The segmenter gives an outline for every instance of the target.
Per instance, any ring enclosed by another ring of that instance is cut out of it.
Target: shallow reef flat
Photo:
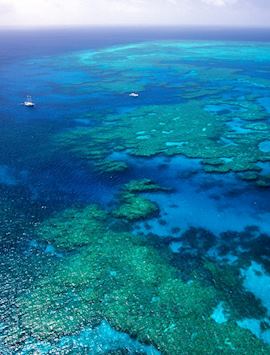
[[[153,234],[146,238],[133,233],[133,223],[137,221],[137,205],[132,203],[121,215],[117,211],[127,204],[126,193],[139,200],[144,193],[153,194],[157,191],[172,192],[148,179],[131,181],[123,186],[115,205],[106,211],[97,205],[64,210],[34,225],[28,232],[35,241],[22,255],[13,256],[13,270],[20,259],[19,268],[24,273],[27,280],[14,299],[15,307],[10,318],[4,318],[2,340],[6,347],[21,354],[36,351],[44,354],[78,351],[97,354],[106,353],[105,349],[139,351],[146,354],[176,354],[183,349],[183,353],[216,354],[217,350],[225,354],[269,354],[269,347],[251,334],[249,320],[257,319],[262,333],[266,335],[270,327],[266,306],[244,287],[243,279],[248,286],[249,278],[244,274],[254,272],[246,268],[252,259],[263,263],[263,256],[259,257],[260,251],[252,246],[255,240],[265,242],[258,237],[258,230],[251,229],[242,234],[233,233],[222,236],[218,246],[215,236],[206,231],[193,228],[181,236],[182,251],[177,255],[168,249],[169,239],[161,240]],[[226,263],[226,253],[232,252],[239,257],[242,249],[247,251],[238,264]],[[219,254],[225,256],[218,261],[210,252],[213,247],[219,248]],[[147,220],[149,211],[142,209],[139,218]],[[254,254],[247,253],[250,247]],[[170,240],[177,243],[177,237]],[[7,298],[10,290],[6,290]]]
[[[204,42],[185,43],[163,42],[159,43],[140,44],[129,47],[121,47],[90,54],[84,53],[76,59],[97,74],[102,70],[104,78],[97,86],[97,90],[114,91],[114,94],[122,95],[130,91],[130,82],[140,83],[141,87],[133,87],[141,93],[134,107],[129,107],[127,111],[104,116],[96,127],[74,129],[61,134],[56,139],[56,146],[60,149],[68,149],[79,157],[92,161],[99,171],[110,172],[124,170],[128,167],[119,161],[112,161],[108,158],[112,152],[124,150],[133,155],[150,157],[158,154],[171,155],[181,155],[202,160],[205,171],[224,173],[231,171],[236,172],[249,172],[239,176],[244,179],[252,174],[254,183],[265,188],[270,184],[269,175],[260,174],[259,162],[268,162],[270,158],[270,148],[262,149],[262,145],[269,139],[269,112],[261,100],[267,96],[267,90],[270,80],[262,77],[257,66],[265,68],[270,59],[267,51],[268,45],[259,44],[255,47],[250,44],[242,44],[237,52],[235,44],[223,43],[216,44]],[[255,70],[248,70],[243,64],[242,53],[246,53],[246,60],[253,59],[249,65]],[[108,79],[110,81],[109,86],[105,86]],[[132,104],[127,100],[127,107]]]
[[[115,172],[123,165],[107,159],[113,151],[128,151],[130,155],[149,157],[161,154],[172,156],[181,155],[191,158],[197,158],[202,160],[204,170],[208,172],[253,172],[257,174],[254,179],[259,185],[263,178],[268,182],[269,176],[260,176],[260,169],[256,163],[270,161],[270,154],[268,149],[261,149],[260,144],[268,139],[270,131],[269,125],[264,125],[261,130],[255,125],[248,125],[249,133],[241,134],[230,129],[226,124],[230,119],[226,113],[222,116],[205,111],[200,102],[193,101],[177,105],[143,106],[133,111],[123,115],[108,116],[108,121],[113,123],[109,125],[104,125],[92,129],[84,128],[68,132],[58,137],[58,143],[72,152],[84,159],[92,160],[94,165],[105,171],[115,164]],[[100,151],[97,150],[100,145]]]
[[[222,325],[216,323],[210,316],[220,297],[219,292],[226,292],[215,289],[212,284],[203,284],[199,278],[191,277],[187,283],[177,276],[178,272],[176,267],[172,266],[170,253],[157,249],[146,241],[133,236],[128,232],[114,231],[113,218],[97,206],[90,206],[85,209],[67,210],[42,224],[37,232],[37,238],[53,244],[66,255],[57,262],[47,275],[37,282],[17,300],[20,320],[17,330],[8,341],[17,343],[22,330],[25,337],[48,342],[52,344],[62,337],[79,332],[83,327],[96,326],[105,318],[111,326],[132,335],[142,343],[154,345],[161,353],[168,354],[178,353],[180,348],[187,352],[199,352],[203,354],[215,354],[218,348],[224,355],[235,351],[239,354],[256,354],[267,353],[269,349],[247,331],[239,327],[231,320]],[[228,273],[226,277],[221,271],[219,277],[231,287],[234,278]],[[219,272],[215,265],[209,262],[205,267],[213,273]]]

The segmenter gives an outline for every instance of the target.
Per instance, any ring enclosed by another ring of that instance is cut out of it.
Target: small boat
[[[137,97],[140,95],[137,93],[133,92],[128,95],[131,97]]]
[[[34,107],[35,105],[36,104],[32,101],[32,97],[31,96],[27,96],[26,100],[23,104],[24,106],[29,107]]]

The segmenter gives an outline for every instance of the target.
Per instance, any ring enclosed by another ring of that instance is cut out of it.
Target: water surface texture
[[[61,53],[34,53],[10,58],[3,54],[0,70],[1,83],[0,188],[1,219],[0,354],[176,354],[270,354],[270,137],[270,42],[183,40],[175,39],[105,45],[101,48],[77,51],[63,49]],[[36,104],[32,110],[19,105],[27,94],[32,94]]]

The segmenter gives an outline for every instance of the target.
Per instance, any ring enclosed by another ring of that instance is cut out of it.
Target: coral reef
[[[114,210],[113,215],[114,217],[126,219],[130,221],[134,221],[157,215],[159,213],[159,209],[157,205],[149,200],[140,196],[137,196],[133,194],[127,193],[123,193],[121,196],[121,204],[118,208]]]
[[[239,200],[240,192],[247,189],[269,188],[270,134],[268,105],[263,98],[269,98],[269,68],[270,57],[269,44],[243,44],[219,42],[167,42],[163,41],[130,45],[40,60],[36,75],[53,88],[54,97],[60,108],[69,96],[72,109],[63,111],[64,120],[56,120],[53,111],[40,110],[47,120],[25,120],[30,123],[17,136],[18,152],[12,150],[12,134],[2,134],[3,145],[11,158],[32,177],[37,170],[36,180],[27,182],[31,197],[19,186],[1,186],[1,211],[0,242],[4,249],[0,257],[1,270],[0,281],[2,298],[0,308],[1,352],[28,353],[36,351],[26,346],[37,345],[44,351],[78,353],[78,348],[73,349],[73,341],[80,342],[87,329],[97,334],[104,326],[124,341],[106,352],[117,355],[128,353],[124,347],[129,341],[144,348],[149,344],[163,354],[270,354],[270,349],[262,337],[253,335],[245,323],[254,318],[263,332],[269,331],[270,323],[267,292],[260,298],[259,286],[253,293],[254,278],[261,287],[267,278],[260,277],[270,271],[270,256],[269,236],[260,232],[257,227],[250,227],[241,232],[230,231],[217,235],[205,229],[192,227],[187,231],[176,214],[181,208],[191,213],[190,225],[196,225],[196,218],[219,218],[217,223],[224,224],[223,213],[238,199],[239,203],[233,213],[245,203],[255,203],[248,213],[258,212],[258,224],[261,210],[268,212],[265,200],[254,201],[253,195]],[[76,170],[74,181],[80,174],[76,166],[81,167],[86,181],[80,196],[85,194],[84,187],[94,190],[100,177],[109,182],[103,195],[113,194],[127,178],[159,174],[170,183],[179,184],[179,194],[166,205],[157,199],[159,206],[151,200],[151,193],[171,193],[170,189],[159,185],[148,179],[130,181],[121,187],[115,199],[107,204],[97,195],[79,199],[73,197],[74,180],[56,191],[65,191],[72,196],[63,202],[55,203],[55,185],[61,185],[62,163],[67,171]],[[215,175],[216,183],[209,179],[211,173],[227,174],[236,173],[244,182],[235,179],[233,188],[222,186],[230,183],[229,178]],[[39,192],[43,189],[42,196],[47,195],[46,184],[36,191],[34,184],[47,180],[49,175],[51,190],[43,207]],[[200,191],[200,200],[195,214],[183,198],[185,188],[195,204]],[[170,235],[161,239],[154,233],[150,218],[154,216],[158,227]],[[208,194],[220,202],[209,217]],[[197,164],[185,170],[185,163],[176,155],[196,160]],[[221,322],[217,322],[213,316],[216,310],[226,313]],[[141,93],[136,99],[128,96],[133,91]],[[92,202],[105,203],[107,210]],[[53,176],[54,170],[61,170],[59,175]],[[44,95],[51,98],[52,90]],[[7,181],[5,170],[2,183]],[[201,197],[208,189],[207,198]],[[117,188],[109,189],[116,182]],[[194,185],[189,191],[187,184]],[[48,125],[50,115],[53,123]],[[45,122],[39,126],[36,121]],[[172,216],[174,225],[168,218]]]
[[[118,207],[113,210],[113,216],[119,218],[125,219],[129,221],[134,221],[151,217],[156,215],[159,213],[159,209],[156,203],[150,201],[150,200],[138,195],[138,193],[143,192],[168,191],[170,189],[163,188],[148,179],[144,179],[142,180],[133,180],[128,183],[124,185],[123,190],[119,198]]]
[[[139,90],[143,96],[148,87],[157,87],[167,95],[160,94],[156,104],[154,98],[140,101],[127,110],[105,115],[96,126],[73,129],[55,136],[55,150],[66,150],[92,164],[98,172],[120,172],[128,168],[128,162],[109,159],[112,153],[122,151],[135,156],[149,157],[160,154],[169,155],[182,155],[192,158],[202,159],[205,172],[226,173],[230,171],[255,173],[260,172],[257,162],[270,162],[270,152],[266,149],[260,150],[260,144],[268,139],[270,131],[268,123],[269,113],[259,99],[266,95],[266,89],[269,85],[269,79],[263,78],[256,70],[250,75],[242,69],[240,52],[256,64],[262,62],[258,58],[269,60],[266,45],[261,44],[256,49],[257,55],[252,58],[254,48],[248,44],[241,46],[241,51],[233,52],[235,44],[228,45],[220,42],[217,50],[213,43],[205,42],[180,43],[173,42],[139,44],[128,46],[121,46],[90,53],[88,52],[75,56],[76,60],[86,68],[90,65],[95,68],[96,77],[103,76],[97,91],[122,95],[130,91]],[[259,176],[250,181],[267,188],[269,184],[264,177]],[[217,61],[218,65],[214,66],[209,64],[209,59]],[[258,88],[256,93],[250,90],[250,86]],[[95,82],[86,85],[91,89]],[[107,75],[102,75],[105,68]],[[232,67],[232,57],[235,61]]]
[[[104,163],[111,153],[116,150],[119,145],[131,155],[147,157],[159,154],[172,155],[184,155],[190,158],[198,158],[203,160],[204,171],[225,173],[229,171],[240,172],[250,171],[255,172],[260,170],[256,163],[260,161],[270,161],[270,153],[259,150],[259,144],[269,136],[270,130],[253,130],[249,133],[242,135],[236,132],[230,132],[226,127],[226,121],[230,118],[225,114],[220,116],[212,112],[206,112],[199,101],[189,101],[191,102],[179,105],[143,106],[126,114],[114,116],[107,118],[117,121],[117,125],[103,126],[94,128],[90,130],[86,128],[68,132],[59,138],[58,144],[64,140],[64,147],[84,159],[93,160],[93,164],[106,171]],[[96,153],[98,146],[102,149]],[[71,146],[78,146],[75,150]]]
[[[218,294],[212,285],[203,285],[196,279],[186,283],[178,277],[177,269],[169,265],[170,255],[162,255],[145,241],[125,232],[114,232],[110,227],[110,218],[108,214],[96,206],[90,206],[85,209],[65,211],[45,222],[46,238],[42,225],[38,232],[38,236],[70,252],[53,267],[46,276],[33,284],[17,301],[20,312],[17,332],[18,340],[15,332],[8,340],[15,343],[22,337],[30,336],[42,340],[51,340],[80,331],[84,326],[96,326],[105,318],[114,328],[128,333],[144,343],[151,343],[164,354],[175,354],[181,351],[190,353],[213,354],[218,350],[226,355],[234,351],[240,354],[255,354],[268,353],[269,349],[247,331],[240,328],[232,321],[220,325],[215,323],[210,317],[212,310],[217,304]],[[24,329],[23,336],[19,329]]]

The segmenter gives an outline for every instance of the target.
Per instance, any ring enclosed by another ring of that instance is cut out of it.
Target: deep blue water
[[[98,93],[88,91],[84,94],[80,91],[76,92],[76,84],[85,81],[95,83],[103,80],[102,74],[86,72],[86,68],[75,63],[70,62],[61,69],[63,56],[68,55],[75,51],[95,50],[111,46],[157,40],[209,40],[252,41],[265,42],[270,41],[269,29],[189,28],[102,28],[47,29],[1,30],[0,35],[0,76],[2,84],[0,95],[1,129],[3,133],[0,138],[2,148],[0,152],[2,165],[8,166],[27,188],[35,191],[39,190],[42,197],[46,194],[46,200],[55,199],[78,199],[84,201],[92,195],[98,194],[98,201],[109,200],[103,197],[109,195],[102,190],[109,184],[113,190],[118,181],[105,181],[105,185],[99,180],[100,189],[93,191],[83,162],[75,161],[73,167],[71,157],[57,157],[52,167],[48,162],[42,160],[42,155],[37,154],[35,162],[33,158],[33,148],[38,151],[50,136],[66,128],[77,126],[80,119],[87,125],[96,123],[92,121],[85,121],[84,115],[91,109],[97,116],[97,123],[104,113],[122,112],[143,105],[167,104],[179,102],[179,97],[174,87],[169,88],[161,85],[148,85],[143,96],[138,103],[128,98],[123,105],[122,97],[112,92]],[[36,110],[25,110],[19,105],[28,93],[34,95],[37,105]],[[164,74],[157,72],[157,80],[169,80],[177,84],[178,79],[173,71],[169,73],[165,69]],[[37,64],[35,60],[55,56],[61,56],[53,62],[42,61]],[[256,65],[251,64],[251,69],[246,64],[242,69],[248,72],[256,70]],[[222,63],[212,60],[211,65],[218,67]],[[195,65],[201,65],[200,61],[196,61]],[[91,181],[95,182],[95,178],[91,177]],[[235,63],[231,63],[232,69]]]
[[[2,29],[0,32],[0,46],[1,66],[12,60],[17,60],[22,57],[28,57],[29,58],[42,55],[50,55],[86,49],[95,49],[118,44],[131,43],[142,41],[157,40],[221,40],[244,41],[261,41],[266,42],[270,40],[270,32],[268,28],[250,28],[230,28],[214,27],[210,28],[204,27],[160,27],[139,27],[135,28],[101,27],[91,27],[89,28],[41,29],[12,29],[14,30]]]

